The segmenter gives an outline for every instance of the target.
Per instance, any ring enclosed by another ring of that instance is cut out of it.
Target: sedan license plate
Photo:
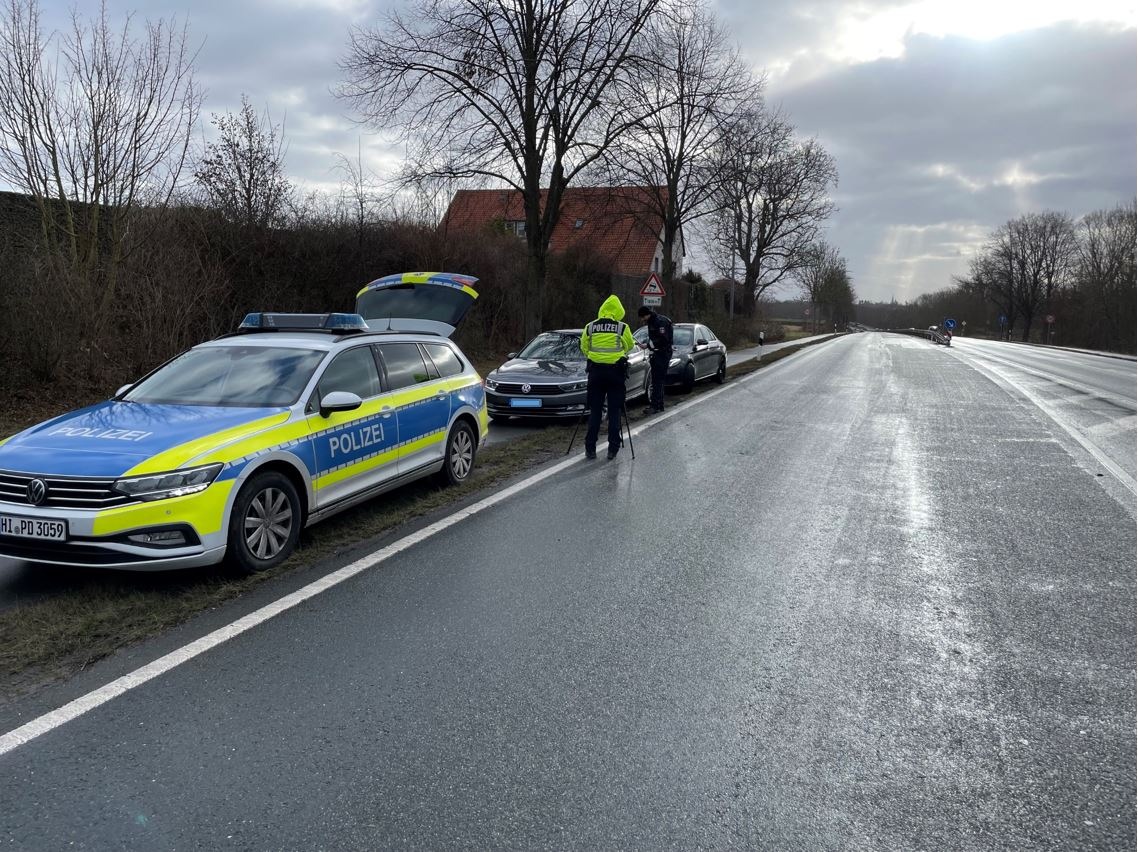
[[[542,404],[541,400],[537,398],[510,398],[510,406],[518,408],[540,408]]]
[[[63,541],[67,540],[67,526],[66,521],[60,520],[29,518],[5,515],[0,515],[0,535],[44,540]]]

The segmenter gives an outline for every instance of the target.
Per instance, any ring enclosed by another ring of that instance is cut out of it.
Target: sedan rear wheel
[[[682,380],[682,388],[685,393],[689,392],[693,389],[695,382],[695,370],[694,365],[689,364],[684,372]]]
[[[718,384],[723,384],[726,378],[727,367],[725,358],[721,358],[715,376],[715,382]]]

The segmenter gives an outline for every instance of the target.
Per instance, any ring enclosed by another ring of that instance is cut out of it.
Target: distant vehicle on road
[[[487,375],[485,381],[488,413],[491,419],[499,422],[514,417],[581,417],[587,411],[586,396],[587,381],[585,356],[580,348],[581,328],[552,330],[539,334],[517,353],[510,353],[507,361]],[[647,395],[650,375],[647,355],[639,346],[629,353],[629,368],[626,383],[627,400],[631,400]]]
[[[726,379],[727,357],[726,347],[706,325],[694,323],[675,323],[673,327],[673,353],[665,379],[665,386],[679,385],[685,391],[690,391],[696,382],[711,378],[720,384]],[[647,327],[640,327],[634,333],[634,337],[643,349],[647,347],[648,337]]]

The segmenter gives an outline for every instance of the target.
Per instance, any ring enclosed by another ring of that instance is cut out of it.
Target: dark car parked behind
[[[679,385],[686,391],[691,390],[695,383],[713,377],[718,384],[726,379],[726,347],[706,325],[695,323],[675,323],[673,327],[673,353],[665,379],[665,386]],[[633,335],[642,348],[647,346],[647,328],[642,326]]]
[[[485,379],[488,412],[492,419],[500,421],[512,416],[545,417],[582,416],[586,411],[586,359],[580,348],[581,329],[563,329],[540,333],[518,353],[510,353],[508,361],[488,374]],[[640,347],[634,347],[629,354],[629,367],[626,390],[628,401],[646,395],[650,376],[647,355]]]

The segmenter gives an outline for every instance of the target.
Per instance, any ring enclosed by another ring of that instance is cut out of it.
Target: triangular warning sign
[[[663,287],[660,279],[654,271],[649,276],[640,290],[641,295],[648,295],[661,296],[665,295],[665,291]]]

